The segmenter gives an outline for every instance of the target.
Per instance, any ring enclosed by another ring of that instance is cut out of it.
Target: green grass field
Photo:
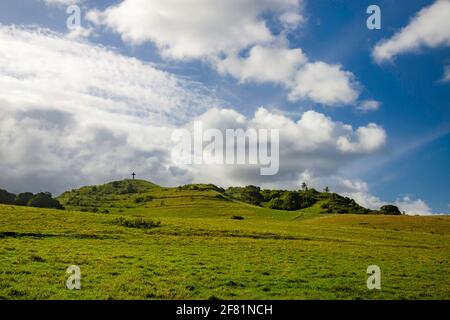
[[[449,259],[450,255],[450,217],[428,217],[320,214],[318,206],[294,212],[280,211],[257,207],[224,198],[214,190],[205,189],[193,190],[167,189],[137,181],[142,186],[137,194],[116,194],[103,188],[100,194],[88,188],[62,195],[59,200],[66,205],[66,211],[4,205],[0,205],[0,299],[450,299]],[[382,272],[382,290],[369,291],[366,286],[368,265],[379,265]],[[71,264],[81,267],[81,290],[68,290],[65,284],[69,275],[64,272]],[[133,222],[139,218],[144,222],[161,222],[160,226],[133,228]]]

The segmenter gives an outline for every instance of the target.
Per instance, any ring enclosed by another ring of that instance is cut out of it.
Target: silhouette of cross
[[[135,175],[137,175],[133,172],[132,174],[133,180],[135,179]]]

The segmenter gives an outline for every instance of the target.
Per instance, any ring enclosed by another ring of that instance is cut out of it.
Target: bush
[[[147,221],[142,218],[136,218],[131,220],[123,217],[121,217],[117,219],[116,218],[115,223],[125,227],[133,228],[146,229],[150,229],[160,227],[161,223],[160,221],[147,220]]]
[[[28,201],[27,205],[32,207],[47,208],[60,209],[64,209],[64,207],[60,204],[58,200],[52,198],[52,197],[51,193],[46,192],[42,192],[35,195]]]
[[[228,189],[227,188],[226,194],[230,196],[235,199],[254,205],[258,205],[259,206],[264,200],[264,198],[259,187],[253,186],[249,185],[251,186],[247,186],[244,188],[236,187],[232,187]]]
[[[137,197],[134,199],[134,203],[136,203],[151,202],[154,198],[152,196],[148,195],[144,197]]]
[[[134,203],[140,203],[145,202],[145,199],[142,197],[138,197],[134,199]]]
[[[401,213],[398,207],[393,205],[385,205],[380,208],[380,212],[381,214],[390,215],[401,215]]]
[[[237,220],[244,220],[244,217],[236,215],[234,215],[230,218],[232,219]]]

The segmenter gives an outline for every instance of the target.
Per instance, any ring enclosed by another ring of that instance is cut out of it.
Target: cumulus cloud
[[[296,70],[308,60],[301,49],[273,48],[255,46],[250,51],[248,57],[244,58],[236,56],[230,56],[223,60],[219,60],[217,64],[218,71],[223,74],[229,74],[243,82],[252,81],[261,83],[266,82],[270,82],[283,84],[287,84],[295,75]]]
[[[378,197],[371,194],[367,183],[361,180],[356,180],[346,179],[339,177],[334,177],[334,187],[343,194],[353,199],[358,203],[363,206],[377,211],[381,206],[391,204],[382,200]],[[392,204],[396,205],[402,213],[403,211],[408,215],[432,215],[433,213],[431,209],[425,201],[421,199],[414,199],[410,196],[403,196],[403,197],[396,199]]]
[[[367,126],[358,128],[354,134],[358,138],[353,140],[347,136],[343,136],[339,137],[337,143],[341,150],[348,152],[359,152],[364,151],[368,152],[376,150],[385,143],[387,137],[385,131],[380,128],[377,124],[372,123]]]
[[[404,196],[404,197],[396,200],[395,204],[399,207],[400,211],[404,212],[409,215],[429,215],[433,214],[431,208],[421,199],[413,199],[409,196]]]
[[[179,60],[188,59],[201,59],[208,62],[222,75],[230,75],[241,82],[270,83],[283,86],[289,93],[289,99],[294,102],[301,100],[309,100],[326,105],[354,105],[359,97],[361,87],[352,73],[344,70],[342,66],[329,64],[319,61],[308,63],[308,58],[300,48],[290,48],[287,34],[300,26],[305,20],[303,12],[303,0],[232,0],[228,1],[212,0],[188,0],[176,3],[164,0],[125,0],[119,4],[109,7],[103,11],[92,10],[86,15],[89,20],[98,25],[103,25],[120,34],[123,40],[133,44],[154,43],[164,58]],[[278,23],[282,32],[274,33],[269,26],[268,16],[272,16],[269,24]]]
[[[156,0],[125,0],[118,4],[107,8],[104,12],[92,11],[86,16],[93,22],[106,25],[113,30],[121,34],[124,40],[136,44],[140,44],[150,41],[156,44],[163,56],[175,59],[194,58],[201,58],[239,50],[258,44],[265,43],[275,40],[273,34],[262,17],[263,14],[270,11],[274,13],[280,22],[293,26],[301,22],[302,18],[299,12],[301,4],[299,0],[230,0],[226,1],[216,0],[190,0],[178,1]]]
[[[379,63],[393,58],[398,55],[409,52],[413,52],[423,48],[433,48],[450,45],[450,21],[449,17],[450,7],[450,0],[437,0],[431,5],[420,10],[416,16],[412,18],[408,25],[395,34],[389,39],[383,40],[375,46],[372,53],[375,60]]]
[[[67,35],[68,38],[71,39],[84,39],[89,37],[92,33],[93,29],[91,28],[85,28],[81,26],[76,26],[78,27],[72,27],[69,31]]]
[[[323,62],[316,62],[314,63],[309,63],[299,70],[296,76],[295,83],[293,88],[289,95],[290,101],[295,101],[306,98],[327,105],[343,104],[341,105],[354,104],[359,95],[358,84],[355,80],[354,75],[350,72],[342,70],[341,65],[330,65]]]
[[[280,133],[280,172],[274,176],[260,176],[259,166],[227,166],[217,165],[187,166],[181,168],[190,174],[196,182],[207,181],[221,185],[237,185],[256,184],[267,187],[275,187],[296,189],[300,185],[302,173],[313,172],[316,177],[324,177],[335,174],[343,167],[357,158],[380,150],[385,145],[385,139],[378,139],[378,145],[373,144],[376,139],[371,134],[379,136],[379,131],[385,135],[384,130],[379,127],[375,130],[362,134],[357,133],[368,129],[373,130],[372,125],[354,130],[351,126],[335,121],[321,113],[312,110],[303,113],[300,118],[296,121],[282,114],[272,112],[261,106],[252,117],[246,117],[238,112],[233,110],[213,108],[196,118],[185,127],[192,130],[194,121],[201,121],[203,129],[212,128],[219,129],[225,137],[225,129],[278,129]],[[354,147],[350,150],[342,147],[340,141],[343,137]]]
[[[301,49],[278,48],[255,46],[249,52],[248,57],[230,56],[222,60],[217,61],[217,69],[222,74],[228,74],[236,78],[241,82],[271,83],[280,84],[286,88],[289,92],[289,100],[295,102],[301,100],[309,100],[326,105],[344,105],[355,104],[359,96],[360,86],[351,72],[344,71],[340,65],[332,65],[322,62],[317,62],[309,63],[307,57]]]

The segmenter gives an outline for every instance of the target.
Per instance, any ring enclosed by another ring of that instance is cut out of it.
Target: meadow
[[[320,214],[318,206],[296,211],[281,211],[258,207],[225,198],[211,189],[184,190],[177,188],[163,188],[147,183],[135,182],[142,185],[138,193],[122,194],[90,187],[67,193],[59,197],[67,210],[44,209],[0,204],[0,299],[450,299],[449,261],[450,253],[450,216],[427,217],[337,214]],[[382,290],[368,290],[366,269],[369,265],[379,265],[382,272]],[[81,268],[81,290],[66,289],[66,270],[72,264]]]

